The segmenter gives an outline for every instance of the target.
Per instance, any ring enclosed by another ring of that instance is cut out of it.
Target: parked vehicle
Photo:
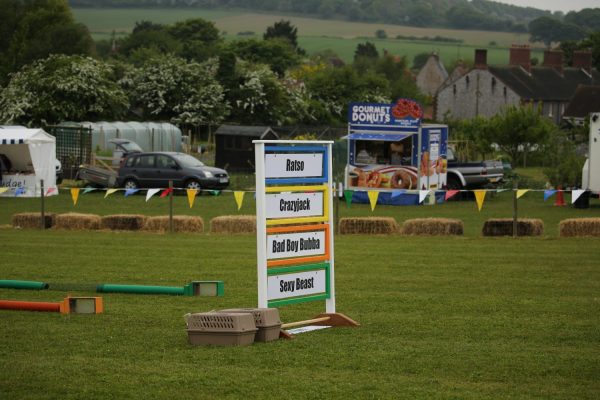
[[[108,141],[116,146],[111,157],[100,157],[94,156],[92,164],[85,164],[80,166],[78,171],[77,178],[88,182],[94,185],[104,187],[114,187],[117,181],[118,170],[123,162],[126,156],[133,153],[138,153],[143,151],[139,145],[132,141],[126,139],[116,138]],[[107,158],[111,163],[104,163]]]
[[[183,153],[169,152],[130,153],[125,159],[118,173],[117,185],[126,189],[149,188],[161,188],[168,187],[169,181],[173,181],[173,186],[177,188],[198,189],[225,189],[229,184],[229,176],[225,170],[207,166],[192,156]]]
[[[503,181],[504,175],[504,166],[502,161],[490,160],[475,162],[470,161],[464,162],[458,161],[453,151],[449,146],[447,156],[448,163],[447,178],[447,188],[450,190],[473,189],[480,188],[493,188],[498,186]]]

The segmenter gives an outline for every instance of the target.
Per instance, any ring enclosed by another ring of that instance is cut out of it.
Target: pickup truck
[[[447,190],[453,190],[487,188],[493,188],[497,186],[503,181],[504,175],[504,169],[502,161],[491,160],[475,162],[461,162],[457,160],[452,149],[448,147],[447,154],[448,167],[447,172]]]

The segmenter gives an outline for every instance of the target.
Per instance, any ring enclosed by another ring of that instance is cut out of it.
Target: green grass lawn
[[[101,283],[155,284],[180,286],[191,280],[224,279],[225,297],[213,298],[104,294],[104,315],[66,315],[0,310],[0,399],[156,398],[341,398],[473,399],[512,398],[595,399],[600,391],[599,245],[600,239],[514,238],[463,238],[380,236],[337,236],[335,245],[337,309],[362,323],[360,328],[339,328],[298,335],[295,339],[240,348],[193,347],[187,344],[183,314],[215,309],[256,305],[255,237],[251,235],[165,235],[135,233],[71,232],[0,229],[2,256],[0,279],[17,279],[76,284]],[[1,299],[60,301],[68,292],[0,289]],[[323,302],[284,307],[280,310],[284,323],[309,318],[324,310]],[[72,292],[76,295],[94,295],[87,292]]]
[[[358,43],[363,43],[367,40],[374,42],[381,54],[385,48],[392,54],[404,56],[411,62],[417,53],[437,51],[443,62],[450,64],[453,60],[474,58],[474,48],[483,47],[488,48],[488,63],[493,64],[507,64],[509,55],[506,48],[515,43],[528,43],[528,35],[503,32],[475,31],[435,28],[423,28],[394,25],[317,19],[292,16],[251,13],[241,10],[163,9],[112,9],[108,8],[94,9],[87,8],[82,9],[74,8],[73,12],[77,21],[87,25],[95,39],[108,39],[114,30],[117,34],[125,34],[131,32],[136,22],[144,20],[165,24],[169,24],[190,18],[202,18],[213,21],[229,40],[244,38],[248,36],[238,36],[238,32],[254,32],[256,37],[261,37],[267,27],[282,19],[288,20],[298,28],[298,44],[310,54],[332,48],[345,62],[351,62]],[[397,35],[420,37],[433,37],[438,36],[463,40],[462,44],[414,40],[400,40],[394,39]],[[390,39],[375,39],[375,32],[380,29],[384,29]],[[541,57],[541,50],[533,50],[532,57]],[[495,46],[490,46],[490,42],[496,42]]]

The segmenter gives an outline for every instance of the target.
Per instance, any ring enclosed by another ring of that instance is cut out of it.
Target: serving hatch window
[[[403,165],[410,165],[412,154],[412,137],[408,137],[402,140],[394,142],[390,141],[372,140],[355,140],[355,164]]]

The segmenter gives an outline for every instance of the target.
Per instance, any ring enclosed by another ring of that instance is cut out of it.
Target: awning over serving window
[[[354,140],[370,140],[387,141],[391,141],[395,142],[400,141],[412,135],[409,134],[385,134],[363,133],[354,133],[344,137],[345,139]]]

